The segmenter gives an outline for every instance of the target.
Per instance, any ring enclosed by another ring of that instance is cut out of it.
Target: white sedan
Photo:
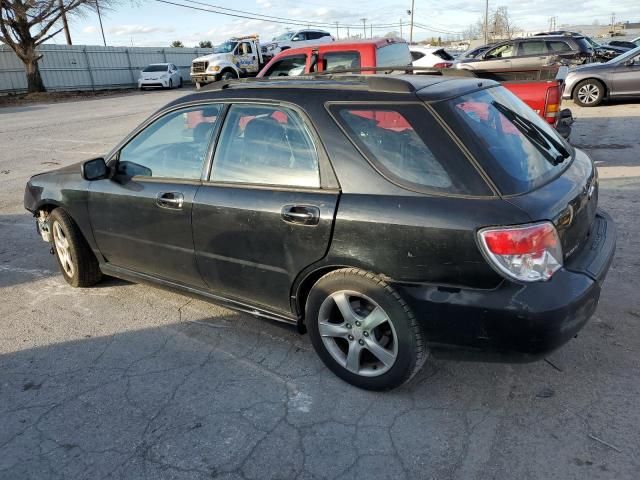
[[[138,81],[138,87],[141,91],[147,87],[156,87],[167,88],[182,87],[183,81],[180,71],[173,63],[159,63],[157,64],[150,64],[141,71]]]
[[[416,67],[447,68],[451,67],[453,64],[454,58],[441,47],[427,47],[415,45],[410,45],[410,50],[412,58],[412,65]]]

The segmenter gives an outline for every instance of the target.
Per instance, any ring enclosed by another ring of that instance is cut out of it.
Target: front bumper
[[[169,78],[163,79],[165,78],[158,78],[160,79],[155,79],[151,80],[151,79],[138,80],[138,88],[143,87],[156,87],[167,88],[169,85]]]
[[[191,74],[191,79],[193,83],[210,83],[214,82],[218,80],[218,75],[216,74]]]
[[[506,361],[533,361],[545,356],[574,337],[587,322],[596,309],[600,296],[601,286],[614,256],[616,239],[615,224],[605,212],[599,211],[583,248],[572,256],[558,272],[547,282],[520,284],[505,280],[493,290],[479,290],[417,285],[396,285],[423,325],[431,349],[437,355],[459,358]]]

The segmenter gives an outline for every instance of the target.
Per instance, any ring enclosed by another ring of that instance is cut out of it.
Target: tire
[[[201,89],[201,85],[202,86],[200,82],[195,82],[195,87],[197,90]]]
[[[89,287],[99,282],[102,276],[97,259],[76,224],[66,212],[60,208],[55,208],[50,215],[50,223],[53,236],[53,247],[56,259],[61,272],[68,284],[74,287]]]
[[[169,81],[168,89],[173,89],[173,82],[171,78]]]
[[[311,289],[306,304],[306,321],[311,341],[317,353],[328,368],[340,378],[357,387],[369,390],[390,390],[407,382],[420,370],[428,355],[423,332],[412,311],[395,289],[373,274],[356,268],[347,268],[333,271],[320,278]]]
[[[179,83],[178,88],[182,88],[183,86],[183,81],[182,76],[179,81]]]
[[[232,80],[238,78],[235,74],[229,71],[225,71],[221,76],[221,80],[223,81],[227,81]]]
[[[604,97],[605,89],[604,85],[600,81],[593,79],[587,79],[578,83],[574,89],[573,94],[573,99],[576,104],[583,107],[593,107],[599,105],[602,101]]]

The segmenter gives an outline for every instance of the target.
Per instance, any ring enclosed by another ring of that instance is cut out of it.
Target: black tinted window
[[[324,54],[323,57],[325,64],[325,69],[328,70],[342,69],[359,68],[361,65],[359,52],[330,52]]]
[[[317,153],[312,138],[300,116],[293,110],[283,107],[248,105],[233,105],[227,115],[216,150],[211,178],[216,181],[239,183],[278,185],[300,187],[320,187]]]
[[[539,186],[558,175],[571,161],[572,149],[552,128],[524,103],[505,88],[499,87],[480,91],[452,99],[437,105],[449,124],[481,163],[485,170],[504,194],[516,194],[526,192]]]
[[[120,150],[118,165],[118,173],[129,176],[145,176],[171,178],[200,179],[207,150],[221,107],[216,105],[179,110],[166,114],[145,128]]]
[[[463,194],[486,195],[491,194],[483,181],[445,132],[441,130],[426,108],[420,105],[396,107],[340,105],[332,108],[337,114],[337,118],[351,139],[378,170],[391,180],[413,189]]]
[[[163,72],[167,71],[168,67],[167,65],[150,65],[143,69],[143,72]]]
[[[544,41],[526,41],[520,42],[519,51],[519,55],[535,55],[546,54],[547,52],[546,46]]]
[[[420,59],[424,57],[425,55],[424,53],[416,51],[411,51],[412,60],[415,61]]]
[[[562,41],[548,41],[547,44],[550,51],[555,52],[562,52],[571,51],[571,48],[566,42]]]
[[[305,74],[305,69],[307,56],[303,54],[303,55],[288,56],[276,62],[265,72],[264,76],[293,76]]]

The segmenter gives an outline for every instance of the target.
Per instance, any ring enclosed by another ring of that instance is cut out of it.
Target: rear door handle
[[[184,202],[184,195],[179,192],[162,192],[157,194],[156,203],[159,207],[173,209],[182,209]]]
[[[306,225],[316,225],[319,223],[320,215],[320,210],[317,206],[297,205],[286,205],[282,207],[281,214],[282,218],[285,222]]]

